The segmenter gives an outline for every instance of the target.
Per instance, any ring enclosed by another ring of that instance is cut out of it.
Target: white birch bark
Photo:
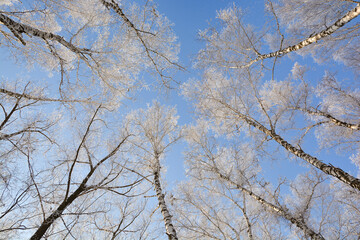
[[[148,106],[147,110],[141,109],[129,115],[128,119],[129,131],[134,133],[134,137],[133,144],[136,146],[135,151],[139,151],[136,155],[142,156],[140,161],[146,163],[146,171],[147,171],[154,176],[154,180],[152,181],[158,202],[158,206],[162,214],[167,236],[169,240],[178,240],[177,234],[172,222],[172,217],[166,204],[165,199],[165,195],[162,190],[160,177],[161,169],[160,157],[164,154],[165,150],[181,138],[181,133],[177,125],[177,119],[175,109],[162,107],[157,101],[154,101],[152,106]]]
[[[355,8],[351,10],[347,13],[341,18],[337,20],[334,24],[328,27],[324,30],[294,45],[281,49],[277,51],[266,54],[262,54],[257,57],[257,58],[252,60],[246,64],[238,67],[232,67],[235,68],[247,68],[251,66],[253,64],[259,61],[269,58],[280,57],[288,53],[296,51],[309,45],[315,43],[320,40],[328,36],[329,36],[349,22],[358,16],[359,16],[360,12],[360,4],[357,4]]]
[[[251,119],[250,117],[243,114],[232,107],[228,104],[221,101],[218,102],[222,104],[226,107],[232,110],[240,119],[244,121],[249,125],[254,127],[273,139],[274,140],[288,151],[298,157],[304,160],[318,169],[327,174],[332,176],[345,183],[351,186],[351,187],[360,191],[360,179],[356,178],[339,168],[335,167],[330,164],[327,164],[305,152],[302,149],[295,147],[289,143],[274,131],[267,128],[255,120]]]
[[[245,195],[244,197],[243,204],[243,208],[241,208],[241,210],[243,213],[243,215],[246,221],[247,227],[247,231],[249,240],[254,240],[254,237],[252,233],[252,225],[249,218],[247,213],[246,210]]]
[[[311,156],[311,155],[306,153],[301,149],[295,147],[286,141],[280,136],[273,131],[266,128],[262,125],[246,117],[242,118],[250,125],[253,126],[267,135],[271,137],[278,143],[288,151],[309,163],[323,172],[334,177],[356,189],[360,190],[360,179],[354,177],[341,169],[325,163],[315,157]]]
[[[29,34],[27,35],[38,37],[43,39],[56,41],[73,52],[77,54],[82,54],[86,53],[87,49],[80,49],[75,46],[69,42],[65,40],[62,36],[48,32],[42,31],[40,30],[25,24],[19,23],[13,20],[5,15],[0,13],[0,22],[4,24],[24,46],[26,44],[25,40],[22,37],[22,33]]]
[[[165,222],[166,233],[168,236],[169,240],[176,240],[178,239],[175,228],[174,227],[172,223],[172,216],[171,216],[166,204],[165,200],[165,196],[162,192],[161,184],[160,179],[160,167],[159,158],[160,157],[156,156],[157,165],[154,171],[154,186],[158,200],[158,202],[161,212],[163,216],[164,224]]]
[[[71,103],[80,102],[87,103],[91,103],[91,101],[87,99],[83,100],[79,99],[62,99],[50,98],[43,96],[37,96],[24,93],[20,93],[12,91],[2,88],[0,88],[0,93],[5,94],[11,97],[16,98],[23,98],[29,100],[39,101],[44,102],[52,102]]]
[[[302,108],[294,108],[294,109],[303,111],[311,115],[320,116],[324,117],[330,120],[330,122],[331,122],[336,125],[354,130],[360,130],[360,124],[354,124],[343,121],[340,120],[331,115],[331,114],[323,112],[319,110],[313,110]]]

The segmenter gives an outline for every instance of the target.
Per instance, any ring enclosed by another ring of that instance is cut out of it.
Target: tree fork
[[[115,148],[115,149],[100,161],[92,168],[76,190],[70,196],[63,200],[63,201],[59,206],[50,216],[46,218],[38,229],[33,235],[30,239],[31,240],[40,240],[42,237],[53,223],[54,221],[60,217],[65,209],[76,199],[85,191],[89,188],[86,187],[87,182],[99,166],[116,153],[124,142],[126,141],[129,136],[128,134]]]

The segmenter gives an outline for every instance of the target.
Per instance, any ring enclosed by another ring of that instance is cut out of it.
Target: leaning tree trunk
[[[360,190],[360,179],[353,176],[341,169],[334,166],[330,164],[327,164],[305,152],[300,148],[294,146],[285,140],[273,130],[267,128],[263,125],[257,121],[246,115],[238,111],[228,104],[221,101],[218,102],[222,104],[226,107],[232,110],[241,120],[245,122],[249,125],[252,126],[265,134],[270,137],[284,148],[289,152],[298,157],[304,160],[313,166],[325,173],[334,177],[355,189]]]
[[[128,137],[127,135],[116,147],[116,148],[105,157],[101,160],[93,167],[82,181],[78,188],[68,197],[67,196],[54,212],[43,221],[43,222],[30,239],[31,240],[40,240],[52,224],[60,217],[61,217],[65,209],[75,200],[79,197],[87,190],[87,186],[86,185],[91,176],[92,176],[98,167],[111,157],[120,149],[121,145],[125,142]]]

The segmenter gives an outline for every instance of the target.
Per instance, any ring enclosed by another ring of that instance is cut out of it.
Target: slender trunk
[[[320,170],[325,173],[334,177],[356,189],[360,190],[360,179],[354,177],[341,169],[328,164],[323,163],[322,161],[306,153],[301,149],[295,147],[286,141],[280,136],[273,131],[268,129],[262,125],[246,117],[242,117],[248,124],[253,126],[267,135],[271,137],[283,147],[288,151],[300,158],[301,158]]]
[[[31,240],[40,240],[46,232],[50,226],[54,223],[54,221],[60,217],[65,209],[87,189],[86,185],[88,181],[98,167],[111,157],[118,151],[120,147],[126,140],[129,136],[126,136],[116,147],[116,148],[105,157],[101,160],[92,168],[76,190],[69,197],[65,198],[61,204],[58,207],[50,216],[45,219],[41,225],[33,235],[30,239]]]
[[[86,189],[85,184],[81,184],[76,191],[60,204],[58,208],[48,217],[47,217],[30,239],[31,240],[40,240],[46,232],[51,225],[52,225],[54,221],[60,217],[65,209],[78,197],[79,197],[82,192]]]
[[[172,223],[172,217],[169,212],[167,208],[167,206],[165,202],[165,197],[162,191],[160,180],[160,170],[159,163],[158,163],[155,171],[154,172],[154,185],[156,193],[156,195],[158,199],[158,203],[165,223],[166,233],[168,236],[169,240],[178,240],[177,236],[176,231]],[[156,161],[159,161],[158,157],[157,159],[156,157]]]
[[[304,160],[318,169],[327,174],[332,176],[354,188],[360,191],[360,179],[356,178],[339,168],[332,166],[334,165],[324,163],[320,160],[303,151],[302,149],[295,147],[289,143],[274,131],[267,128],[255,120],[243,114],[225,102],[218,101],[226,107],[232,110],[238,117],[244,121],[249,125],[254,127],[270,137],[278,143],[288,151],[298,157]]]
[[[256,59],[254,59],[245,65],[237,67],[238,68],[246,68],[250,66],[256,62],[269,58],[278,57],[280,57],[288,53],[299,50],[300,49],[316,42],[320,40],[325,37],[329,36],[349,22],[355,18],[360,14],[360,4],[357,4],[355,8],[351,10],[338,20],[332,25],[324,30],[296,44],[271,53],[259,55]]]
[[[245,207],[242,209],[243,213],[243,214],[247,224],[247,231],[249,240],[253,240],[254,239],[252,233],[252,229],[251,225],[250,220],[247,215],[246,210],[245,212]]]
[[[75,102],[87,102],[89,103],[92,102],[87,99],[83,100],[73,99],[61,99],[49,98],[41,96],[34,96],[23,93],[20,94],[20,93],[13,92],[2,88],[0,88],[0,93],[2,93],[15,98],[24,98],[30,100],[38,101],[51,102],[59,102],[64,103],[64,102],[68,103]]]
[[[275,205],[267,201],[263,198],[257,195],[251,191],[239,185],[234,182],[228,177],[220,173],[218,169],[216,169],[216,171],[219,175],[221,179],[225,180],[236,187],[236,188],[240,190],[244,193],[250,196],[265,207],[275,212],[292,223],[296,225],[296,226],[304,231],[305,235],[310,237],[311,239],[316,240],[325,240],[323,236],[319,233],[314,232],[311,228],[309,228],[303,220],[295,217],[287,210],[281,207]]]

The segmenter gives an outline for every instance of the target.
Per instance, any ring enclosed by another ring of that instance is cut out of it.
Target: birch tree
[[[259,31],[246,23],[246,17],[241,9],[234,7],[219,11],[218,18],[224,23],[224,28],[220,31],[214,27],[201,32],[201,37],[207,41],[207,50],[200,52],[201,59],[206,62],[219,65],[226,68],[235,69],[247,68],[256,63],[261,63],[265,60],[273,58],[277,59],[290,53],[306,54],[311,53],[316,61],[324,61],[329,52],[331,53],[330,57],[343,62],[349,66],[358,67],[355,47],[358,43],[358,23],[351,22],[358,17],[360,8],[358,1],[342,1],[334,0],[321,2],[315,1],[278,1],[274,2],[270,0],[266,2],[266,9],[272,16],[271,31],[267,32]],[[263,50],[264,47],[261,41],[263,37],[270,52]]]
[[[90,118],[88,124],[80,128],[82,133],[76,138],[76,134],[72,136],[77,144],[67,145],[60,139],[53,138],[59,148],[54,147],[47,149],[43,146],[32,149],[27,146],[22,149],[22,153],[14,164],[8,164],[12,166],[27,163],[25,168],[13,169],[12,173],[17,174],[9,183],[5,193],[9,194],[8,197],[4,197],[1,216],[3,225],[0,233],[4,236],[25,236],[31,233],[31,239],[70,237],[75,238],[89,236],[109,237],[124,236],[130,233],[134,236],[141,233],[138,227],[142,225],[141,215],[145,202],[134,197],[147,192],[146,188],[140,186],[143,178],[128,169],[132,169],[123,153],[130,150],[126,145],[129,133],[119,131],[116,136],[107,141],[105,139],[106,134],[103,128],[104,120],[97,117],[102,109],[98,108]],[[111,225],[106,223],[106,219],[112,219]],[[81,230],[85,225],[87,229],[86,233]],[[98,144],[97,138],[102,139],[102,143]],[[41,154],[47,161],[41,161]],[[109,201],[113,198],[117,198],[117,201]],[[12,198],[13,193],[17,194]],[[66,143],[70,139],[65,139]]]
[[[158,207],[162,214],[167,236],[171,240],[178,239],[175,227],[172,222],[172,216],[168,206],[165,201],[165,196],[162,185],[161,174],[163,166],[162,160],[169,148],[181,138],[180,129],[177,124],[177,118],[175,109],[161,106],[158,102],[154,101],[152,106],[149,106],[148,109],[141,109],[128,115],[129,127],[131,130],[135,132],[136,137],[131,141],[138,149],[139,166],[143,169],[145,175],[152,175],[153,179],[151,182],[153,184],[158,203]]]
[[[33,111],[39,107],[39,101],[35,99],[29,99],[28,96],[37,94],[35,89],[31,85],[19,86],[15,85],[11,87],[13,91],[1,92],[1,106],[2,110],[0,131],[1,131],[0,143],[1,149],[1,159],[0,163],[1,169],[1,217],[2,221],[1,228],[1,232],[9,235],[13,235],[8,231],[15,231],[24,228],[21,224],[17,224],[20,219],[19,211],[22,211],[24,206],[28,199],[30,194],[34,194],[34,191],[39,191],[39,187],[37,179],[37,173],[33,168],[30,157],[34,151],[42,146],[46,152],[54,142],[52,127],[58,123],[59,116],[51,113],[46,114],[39,112],[36,113]],[[20,163],[19,159],[25,160]]]

